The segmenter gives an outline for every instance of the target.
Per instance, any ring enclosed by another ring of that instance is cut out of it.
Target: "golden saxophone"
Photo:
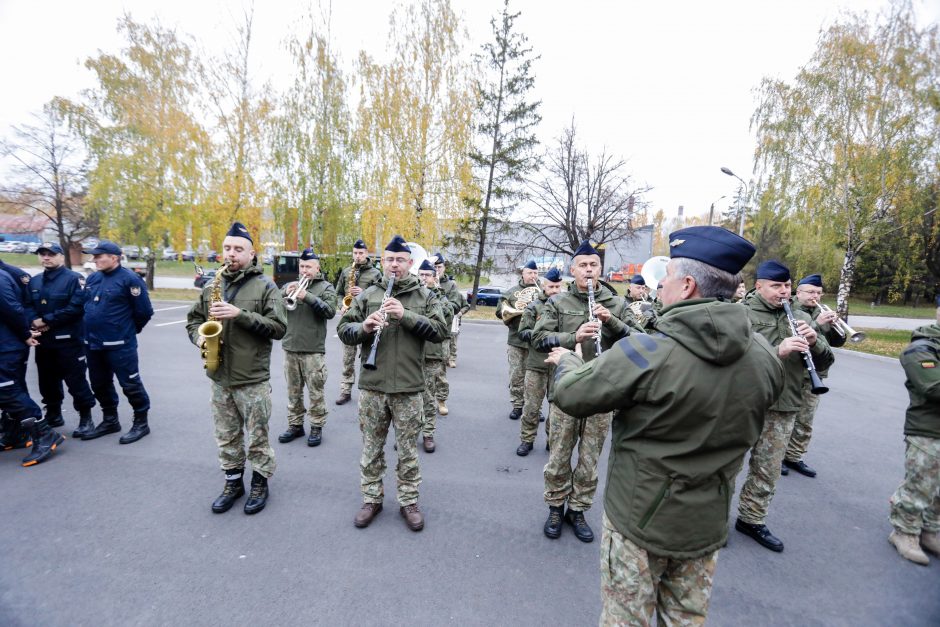
[[[356,285],[357,279],[356,265],[354,261],[350,267],[345,294],[342,303],[344,309],[348,310],[350,307],[354,298],[351,292],[352,288]]]
[[[209,313],[207,321],[198,326],[197,334],[205,338],[202,346],[201,353],[206,371],[211,374],[217,370],[221,363],[221,354],[220,349],[223,324]],[[213,279],[208,307],[213,303],[222,301],[222,290],[221,285],[223,272],[228,264],[223,264],[216,273]]]

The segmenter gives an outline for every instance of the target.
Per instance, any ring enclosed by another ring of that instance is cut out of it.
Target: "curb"
[[[469,319],[462,319],[460,324],[481,324],[486,325],[497,324],[501,325],[503,324],[501,320],[491,320]]]
[[[898,363],[900,359],[856,351],[847,350],[840,348],[833,348],[831,349],[835,354],[846,355],[850,355],[864,359],[878,361],[885,363]]]

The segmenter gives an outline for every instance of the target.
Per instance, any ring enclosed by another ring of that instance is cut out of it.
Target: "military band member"
[[[808,449],[812,434],[814,415],[819,403],[819,396],[811,392],[811,386],[805,384],[802,389],[803,398],[801,407],[796,417],[784,458],[782,474],[787,475],[790,469],[808,477],[815,477],[818,473],[803,461],[803,457]],[[796,289],[796,297],[800,309],[812,318],[815,331],[823,334],[831,347],[842,347],[848,338],[838,332],[835,323],[838,317],[835,311],[823,311],[818,305],[823,295],[821,275],[811,274],[800,280]],[[828,376],[828,369],[820,369],[817,374],[822,379]]]
[[[529,260],[521,271],[521,276],[518,284],[502,293],[495,314],[508,327],[507,348],[507,355],[509,366],[509,387],[512,409],[509,415],[510,419],[517,420],[521,417],[524,404],[524,384],[525,366],[528,354],[528,343],[519,338],[518,331],[521,315],[515,308],[518,292],[527,288],[535,287],[537,283],[538,271],[534,260]]]
[[[8,421],[16,423],[16,430],[7,427],[3,444],[5,449],[32,446],[32,451],[20,462],[25,468],[46,461],[65,439],[51,428],[38,405],[30,398],[21,371],[23,362],[28,359],[29,347],[38,345],[30,328],[29,319],[21,302],[22,294],[21,288],[7,272],[0,271],[0,408],[8,417]]]
[[[784,369],[767,341],[752,331],[746,309],[729,303],[741,269],[756,251],[749,242],[720,227],[701,226],[684,229],[670,234],[671,257],[661,291],[664,309],[656,324],[657,334],[632,334],[593,362],[584,364],[577,354],[558,350],[550,358],[559,361],[554,399],[561,410],[576,415],[614,413],[605,495],[601,555],[602,625],[651,625],[655,613],[659,625],[688,625],[705,623],[718,551],[727,541],[730,497],[746,451],[758,440],[766,410],[782,391]]]
[[[328,376],[324,352],[328,320],[335,316],[337,300],[334,286],[321,276],[319,258],[313,250],[308,248],[301,253],[299,265],[299,279],[306,278],[309,283],[306,288],[301,289],[298,282],[287,284],[282,291],[282,297],[291,297],[297,305],[293,310],[286,308],[287,331],[282,341],[284,352],[284,369],[288,399],[288,429],[278,437],[281,443],[287,443],[304,435],[304,415],[309,412],[310,428],[307,444],[312,447],[320,445],[322,441],[322,432],[328,414],[324,394],[324,387]],[[309,399],[309,411],[304,406],[304,390],[306,386]]]
[[[515,451],[518,456],[526,456],[532,451],[537,434],[542,403],[549,391],[549,382],[554,368],[545,362],[546,354],[536,350],[532,345],[533,330],[548,299],[561,292],[563,285],[561,274],[557,268],[552,268],[544,276],[542,283],[542,295],[527,306],[521,317],[519,328],[519,336],[530,344],[527,357],[524,384],[525,399],[520,427],[520,444]],[[548,440],[550,422],[546,422],[546,440]]]
[[[352,253],[354,267],[344,267],[335,285],[339,303],[341,303],[347,294],[356,297],[369,286],[381,283],[382,275],[380,270],[374,266],[368,255],[368,250],[363,240],[359,239],[354,243]],[[343,345],[343,368],[340,385],[340,394],[336,401],[336,405],[342,405],[350,400],[352,387],[355,382],[355,364],[358,345]],[[353,285],[350,289],[350,272],[354,273],[352,280]],[[341,308],[340,315],[344,314],[345,310]]]
[[[765,338],[775,349],[784,366],[785,376],[784,388],[776,402],[767,410],[760,438],[751,450],[748,473],[741,490],[735,529],[752,538],[764,547],[776,552],[784,550],[784,543],[771,533],[765,522],[794,422],[802,404],[806,367],[801,353],[809,350],[817,370],[827,369],[833,363],[833,355],[827,341],[812,328],[812,321],[806,313],[794,308],[792,312],[797,324],[800,337],[793,336],[782,302],[791,298],[791,281],[789,269],[776,261],[768,261],[759,265],[756,271],[755,290],[747,295],[744,302],[754,330]]]
[[[3,433],[0,443],[2,450],[8,450],[16,448],[24,448],[32,445],[30,432],[20,428],[20,421],[12,418],[7,411],[3,410],[0,414],[0,429]],[[14,285],[14,292],[20,305],[25,311],[29,308],[30,298],[28,287],[30,275],[21,269],[0,260],[0,272],[4,273],[10,277]],[[15,363],[15,371],[18,375],[19,387],[28,394],[26,376],[29,354],[29,347],[24,345],[19,347]]]
[[[637,274],[632,277],[628,286],[628,295],[630,300],[635,301],[644,301],[648,299],[650,293],[650,289],[646,284],[644,277],[639,274]]]
[[[922,549],[940,557],[940,297],[937,297],[936,323],[918,328],[912,333],[912,341],[901,354],[900,361],[906,376],[905,385],[909,394],[910,402],[906,412],[904,431],[906,446],[904,479],[890,499],[890,522],[893,528],[888,540],[896,547],[901,556],[917,564],[928,565],[929,559]]]
[[[745,281],[741,281],[738,286],[732,299],[732,302],[742,302],[747,292]]]
[[[607,436],[611,415],[604,411],[576,417],[564,412],[554,403],[550,404],[549,459],[544,469],[545,501],[549,508],[549,515],[543,528],[545,535],[554,539],[560,537],[563,519],[571,525],[577,538],[584,542],[593,542],[594,535],[583,515],[592,505],[597,485],[597,461]],[[533,333],[536,350],[545,353],[558,346],[572,350],[580,344],[586,361],[592,361],[596,356],[595,337],[600,333],[602,350],[610,349],[612,344],[629,333],[630,329],[624,321],[624,301],[598,282],[601,271],[600,255],[586,239],[575,252],[570,270],[575,280],[567,286],[569,290],[547,299]],[[589,321],[587,282],[590,278],[594,283],[594,314],[596,321]],[[572,469],[572,455],[576,447],[578,452],[578,463]]]
[[[82,436],[85,441],[121,431],[118,413],[119,398],[113,383],[115,375],[134,412],[133,423],[130,430],[119,439],[120,444],[134,443],[150,433],[148,418],[150,400],[142,380],[138,360],[136,338],[154,314],[145,284],[135,273],[121,265],[121,248],[109,241],[101,241],[97,247],[91,250],[97,270],[87,279],[85,287],[84,314],[86,352],[91,388],[103,412],[103,421]]]
[[[454,316],[459,317],[469,309],[469,304],[466,299],[462,297],[455,281],[445,273],[446,266],[442,254],[438,252],[432,259],[433,265],[441,292],[438,296],[445,314],[448,319],[448,339],[441,345],[444,357],[444,368],[436,373],[436,391],[437,411],[443,416],[448,415],[449,411],[446,405],[450,389],[446,371],[446,367],[456,367],[456,342],[457,334],[452,332]]]
[[[398,481],[397,494],[401,514],[412,531],[420,531],[424,525],[424,518],[418,505],[418,490],[421,480],[416,441],[423,422],[424,358],[425,342],[440,343],[446,339],[448,331],[438,299],[409,272],[413,262],[410,250],[401,236],[395,236],[386,247],[382,260],[384,276],[380,284],[368,288],[355,298],[350,309],[344,314],[338,326],[339,338],[347,345],[362,345],[363,365],[376,341],[375,369],[361,368],[359,380],[359,418],[363,441],[360,471],[363,504],[354,519],[355,527],[367,527],[382,510],[384,497],[383,478],[386,468],[384,447],[390,425],[394,428],[398,454],[396,472]],[[389,298],[385,298],[391,277],[394,281]]]
[[[225,485],[221,494],[211,505],[213,513],[225,513],[245,492],[243,477],[246,460],[252,464],[251,490],[244,507],[245,514],[256,514],[265,507],[269,492],[268,481],[276,470],[275,455],[269,441],[269,422],[271,411],[270,358],[273,341],[285,337],[286,320],[280,291],[264,273],[258,262],[250,233],[240,222],[234,222],[223,241],[223,258],[226,265],[217,277],[221,282],[222,301],[213,301],[214,282],[207,283],[187,317],[187,334],[196,347],[203,348],[206,338],[199,334],[200,325],[211,318],[222,323],[219,368],[206,374],[212,381],[211,411],[221,468],[225,475]],[[247,435],[247,456],[244,448]]]
[[[65,260],[62,248],[57,244],[46,244],[36,250],[44,271],[31,278],[29,286],[30,296],[29,314],[33,329],[39,332],[35,355],[41,397],[46,409],[46,418],[50,426],[64,426],[61,408],[64,397],[62,385],[64,381],[73,400],[73,405],[80,416],[79,427],[72,432],[72,437],[80,438],[93,428],[92,409],[96,402],[86,378],[86,359],[83,341],[84,292],[82,275],[65,267]]]
[[[442,415],[446,415],[446,407],[440,397],[441,380],[446,385],[445,379],[447,340],[440,343],[426,343],[424,357],[424,373],[425,387],[423,393],[423,425],[422,430],[423,448],[428,453],[433,453],[437,447],[434,440],[438,410],[443,407]],[[418,275],[425,287],[434,293],[440,304],[446,327],[449,333],[454,315],[454,309],[440,285],[435,266],[425,259],[419,268]]]
[[[459,333],[459,319],[469,310],[470,306],[468,300],[460,294],[456,281],[451,277],[446,275],[446,261],[442,254],[438,251],[434,264],[441,286],[449,300],[456,303],[459,307],[455,314],[458,319],[458,333],[452,333],[449,341],[449,345],[446,349],[448,352],[448,360],[447,367],[452,368],[456,368],[457,347],[457,341]]]

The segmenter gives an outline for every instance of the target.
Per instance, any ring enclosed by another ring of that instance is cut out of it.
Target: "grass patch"
[[[467,311],[463,316],[465,319],[482,320],[498,320],[495,315],[496,307],[492,306],[478,305],[476,309]]]
[[[875,316],[932,320],[935,318],[936,308],[931,304],[918,307],[889,304],[873,306],[871,302],[861,298],[849,298],[849,318],[853,315],[866,316]],[[823,303],[832,308],[836,308],[835,297],[823,297]]]
[[[159,288],[149,292],[151,300],[161,300],[196,301],[201,293],[201,290],[195,289]]]
[[[879,329],[856,329],[864,331],[866,338],[863,342],[856,344],[848,342],[842,348],[849,350],[890,357],[898,358],[901,352],[911,342],[911,331],[905,330]]]

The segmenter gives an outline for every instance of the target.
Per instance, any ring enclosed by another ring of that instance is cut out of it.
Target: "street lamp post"
[[[716,203],[726,197],[726,195],[722,195],[711,203],[710,207],[708,224],[710,227],[713,223],[714,209]]]
[[[721,172],[725,174],[736,178],[741,182],[745,189],[744,203],[740,208],[739,235],[743,237],[745,210],[748,193],[748,187],[747,183],[727,167],[721,167]]]

